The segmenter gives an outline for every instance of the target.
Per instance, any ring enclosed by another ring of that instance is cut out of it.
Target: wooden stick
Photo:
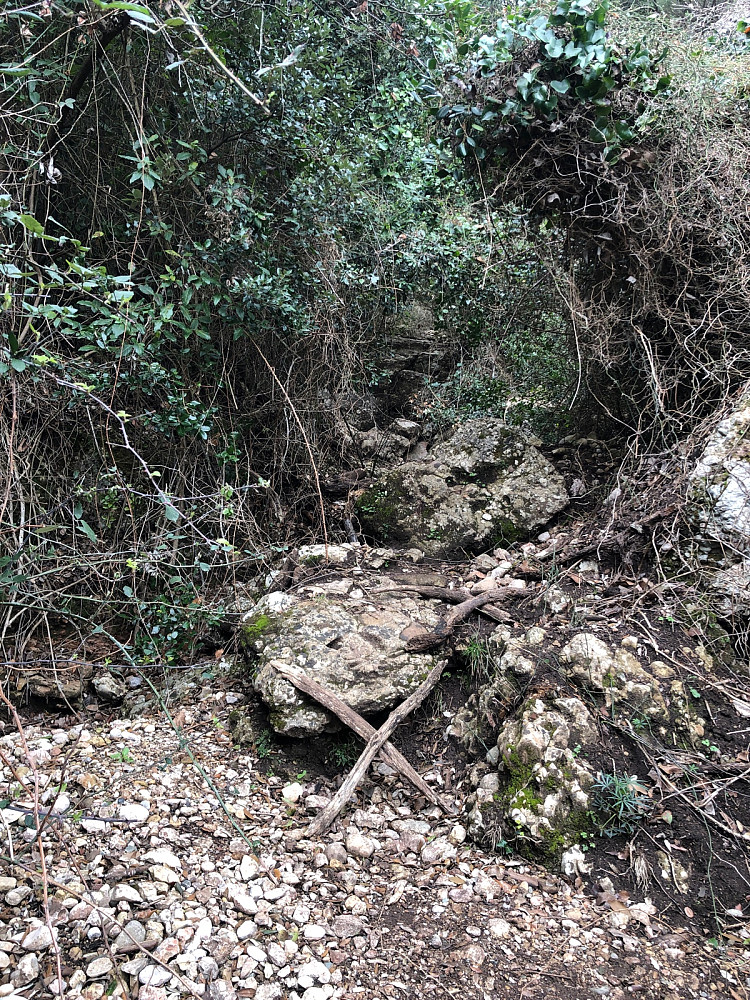
[[[371,594],[380,594],[402,592],[418,593],[422,596],[439,599],[447,603],[460,605],[473,598],[470,592],[463,588],[451,589],[439,587],[410,585],[397,585],[379,588],[369,592]],[[508,614],[500,608],[488,603],[476,608],[479,612],[496,621],[501,622],[508,622]],[[508,590],[499,588],[491,592],[493,600],[502,599],[508,594]],[[514,595],[524,594],[526,592],[513,590]]]
[[[450,638],[456,626],[466,619],[473,611],[482,609],[498,596],[494,590],[474,597],[470,596],[457,605],[447,616],[444,621],[440,621],[433,631],[416,637],[408,641],[406,648],[410,651],[425,651],[441,645]]]
[[[421,704],[440,679],[445,665],[441,662],[437,662],[423,683],[403,702],[391,714],[384,724],[370,739],[358,761],[333,798],[309,825],[306,836],[311,839],[318,837],[329,828],[349,800],[376,755],[386,743],[393,732],[402,721]]]
[[[320,684],[303,672],[289,667],[273,660],[271,664],[278,674],[333,713],[352,730],[364,739],[369,741],[376,732],[373,726],[329,689]],[[431,802],[439,807],[448,815],[454,815],[454,809],[448,804],[432,789],[399,751],[388,742],[380,750],[382,758],[397,771]]]

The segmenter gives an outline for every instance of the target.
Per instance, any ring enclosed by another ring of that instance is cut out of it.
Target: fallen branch
[[[430,586],[422,586],[405,584],[379,588],[369,593],[376,594],[403,592],[417,593],[423,596],[433,598],[458,605],[451,614],[455,615],[463,608],[462,617],[453,619],[453,627],[468,616],[471,611],[476,610],[497,622],[507,622],[509,617],[506,611],[489,602],[507,597],[510,591],[500,588],[474,598],[469,591],[463,588],[452,589]],[[446,627],[451,618],[450,614],[444,626],[423,636],[416,637],[407,644],[407,649],[411,651],[425,650],[440,644],[449,637],[451,629],[446,631]],[[440,642],[436,642],[431,645],[422,645],[434,633],[435,639],[440,638]],[[513,590],[512,594],[522,594],[525,592]]]
[[[464,621],[473,611],[478,610],[489,604],[497,595],[492,591],[475,597],[470,596],[457,605],[447,616],[445,620],[439,622],[434,631],[410,639],[405,646],[408,651],[426,651],[443,644],[453,633],[457,625]]]
[[[329,828],[351,797],[377,753],[384,747],[392,733],[403,720],[418,707],[436,685],[444,669],[444,664],[438,661],[432,669],[423,683],[399,706],[391,714],[384,724],[370,739],[358,761],[331,801],[327,805],[309,825],[306,836],[312,839],[317,838]]]
[[[375,728],[329,689],[320,684],[301,671],[274,662],[272,665],[278,674],[333,713],[353,731],[366,740],[371,739],[376,732]],[[399,751],[389,743],[385,743],[380,751],[383,759],[397,771],[431,802],[450,816],[455,811],[432,789]]]

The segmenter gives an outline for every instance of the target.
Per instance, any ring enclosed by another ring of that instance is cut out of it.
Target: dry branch
[[[300,671],[295,670],[284,665],[273,663],[274,669],[278,673],[301,691],[313,698],[324,707],[333,713],[353,731],[367,741],[376,734],[375,728],[330,690]],[[455,811],[432,789],[399,751],[388,742],[381,749],[381,755],[386,762],[396,770],[430,801],[450,816]]]
[[[350,798],[360,782],[373,759],[387,742],[391,734],[406,717],[418,707],[438,682],[445,665],[440,661],[433,666],[426,679],[404,702],[394,710],[384,724],[370,739],[358,761],[334,797],[310,824],[306,835],[311,839],[318,837],[329,828]]]
[[[497,590],[473,597],[467,589],[452,589],[429,586],[405,585],[377,589],[372,593],[384,593],[402,591],[418,593],[422,596],[437,598],[457,605],[433,631],[415,637],[408,641],[406,648],[411,652],[421,652],[436,648],[450,638],[456,626],[466,619],[474,611],[480,611],[495,621],[502,622],[509,620],[506,612],[490,603],[507,595],[508,591]]]

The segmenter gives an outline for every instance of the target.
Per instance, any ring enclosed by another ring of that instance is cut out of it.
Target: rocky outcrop
[[[597,734],[592,715],[579,698],[561,696],[559,692],[532,695],[525,702],[519,714],[502,725],[495,745],[487,755],[487,761],[498,769],[479,778],[469,817],[469,830],[475,836],[484,836],[489,831],[493,840],[509,840],[521,837],[547,854],[561,855],[564,849],[574,844],[581,830],[588,827],[589,791],[594,778],[593,770],[583,757],[579,757],[582,745],[595,743]]]
[[[406,651],[407,640],[434,628],[438,620],[434,603],[401,595],[369,600],[351,579],[340,578],[317,587],[317,596],[298,599],[286,594],[283,603],[271,602],[275,610],[266,610],[265,598],[244,622],[245,643],[255,659],[255,687],[269,709],[271,723],[276,731],[296,738],[338,729],[340,724],[323,709],[308,700],[276,672],[280,664],[301,669],[336,694],[363,716],[388,710],[409,695],[423,681],[436,661],[434,656]]]
[[[697,529],[693,538],[695,562],[705,582],[717,598],[718,610],[727,617],[738,612],[744,617],[750,617],[750,437],[750,397],[747,397],[718,425],[709,439],[691,477],[690,497],[693,519]]]
[[[417,546],[431,556],[446,555],[463,551],[476,552],[517,539],[542,526],[565,507],[569,498],[562,478],[539,450],[539,441],[497,419],[469,420],[461,425],[447,441],[434,445],[419,461],[409,461],[386,473],[359,497],[357,511],[364,533],[389,543]]]
[[[644,651],[634,636],[626,636],[619,645],[609,644],[590,632],[577,633],[560,650],[549,631],[536,626],[519,635],[502,624],[483,643],[481,665],[487,676],[454,719],[448,731],[472,753],[482,752],[485,760],[471,772],[475,791],[468,804],[468,829],[473,836],[494,842],[506,841],[530,853],[557,860],[585,834],[590,835],[604,820],[596,818],[597,803],[591,801],[591,791],[596,785],[602,748],[595,720],[597,706],[620,727],[667,741],[675,735],[697,747],[705,732],[705,722],[695,710],[696,700],[672,666],[656,658],[644,659]],[[465,656],[477,664],[477,653],[467,648]]]

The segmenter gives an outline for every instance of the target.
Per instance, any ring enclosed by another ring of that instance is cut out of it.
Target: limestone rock
[[[301,546],[298,551],[298,558],[300,565],[313,566],[320,564],[326,564],[332,566],[346,566],[354,563],[359,546],[347,543],[342,544],[331,544],[327,546],[323,544],[313,544]]]
[[[124,682],[118,679],[108,672],[95,676],[93,680],[93,686],[100,699],[106,702],[117,703],[122,701],[127,693],[128,689]]]
[[[567,505],[569,498],[562,478],[539,451],[537,440],[497,419],[468,420],[459,426],[448,441],[435,445],[421,461],[408,461],[382,476],[376,484],[364,491],[358,501],[358,513],[364,532],[385,541],[417,546],[430,556],[445,555],[459,551],[479,552],[503,540],[512,541],[544,524]]]
[[[402,595],[397,598],[385,598],[378,603],[366,603],[339,595],[300,600],[281,616],[269,622],[269,627],[252,642],[257,655],[256,689],[270,709],[270,720],[275,730],[288,736],[301,737],[338,729],[339,725],[326,711],[299,693],[291,683],[279,676],[275,667],[280,664],[301,669],[320,683],[334,691],[359,713],[366,715],[388,710],[409,695],[424,679],[436,661],[433,656],[406,651],[407,628],[416,624],[431,631],[438,619],[432,603]]]
[[[588,874],[590,870],[590,865],[585,864],[585,855],[578,844],[572,846],[562,855],[561,862],[561,869],[564,874],[570,877]]]
[[[560,652],[560,661],[567,665],[567,673],[573,681],[584,688],[604,695],[605,705],[609,708],[627,706],[628,714],[639,713],[650,718],[656,718],[667,721],[669,712],[657,678],[640,664],[637,658],[626,648],[611,649],[601,640],[589,633],[581,633],[573,638]],[[658,661],[658,671],[663,674],[665,665]]]
[[[543,697],[531,696],[525,703],[518,717],[508,719],[499,731],[496,747],[499,772],[480,775],[482,769],[476,769],[471,778],[476,786],[468,818],[468,828],[472,836],[480,837],[488,831],[497,838],[498,831],[520,831],[531,844],[564,846],[574,839],[590,805],[589,790],[593,781],[592,769],[578,755],[581,745],[596,741],[597,733],[593,718],[581,700],[551,693]]]
[[[13,983],[17,987],[23,987],[33,982],[38,976],[40,972],[40,965],[37,956],[32,952],[23,956],[19,961],[12,978]]]
[[[529,682],[536,672],[539,649],[545,641],[546,633],[542,628],[530,628],[525,635],[518,635],[502,624],[484,641],[490,679],[472,694],[464,707],[457,712],[448,730],[449,734],[458,737],[469,750],[477,752],[479,740],[484,744],[483,732],[494,727],[499,706],[508,705],[516,700],[522,687]]]
[[[21,941],[21,945],[26,951],[33,952],[44,951],[52,945],[53,941],[52,934],[49,928],[45,923],[31,928]]]
[[[750,437],[750,394],[716,427],[709,438],[691,476],[690,500],[696,531],[692,540],[693,554],[707,584],[716,596],[718,608],[726,616],[739,612],[743,617],[750,617]]]

